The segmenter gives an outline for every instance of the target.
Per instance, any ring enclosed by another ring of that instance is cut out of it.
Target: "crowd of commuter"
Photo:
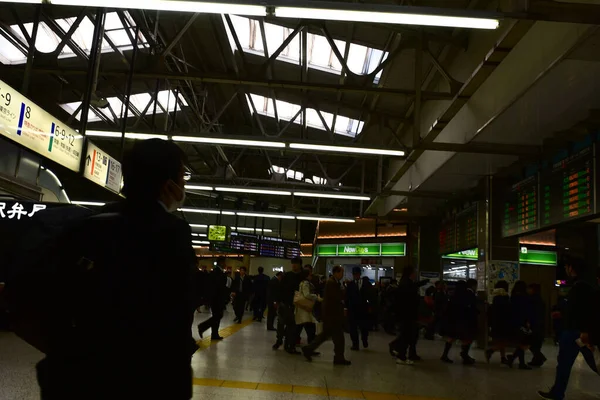
[[[210,312],[211,316],[197,326],[201,338],[210,328],[212,340],[222,340],[219,331],[227,306],[231,302],[235,323],[242,323],[246,310],[251,309],[254,322],[261,323],[266,312],[266,330],[275,332],[274,351],[282,347],[290,355],[302,355],[311,362],[324,342],[331,339],[334,345],[333,365],[351,365],[345,356],[345,333],[349,333],[352,351],[368,348],[371,332],[381,327],[396,338],[389,343],[389,350],[399,365],[412,365],[421,360],[417,350],[421,332],[426,339],[444,338],[441,361],[452,364],[451,349],[459,341],[463,365],[475,364],[470,352],[473,341],[489,332],[481,332],[480,326],[489,326],[492,343],[485,353],[488,363],[498,351],[503,364],[525,370],[541,366],[547,361],[542,351],[548,313],[537,284],[497,282],[487,312],[478,295],[477,281],[437,282],[422,295],[420,291],[429,281],[417,281],[414,267],[405,267],[400,279],[372,283],[359,266],[352,269],[352,276],[346,277],[343,266],[334,266],[328,278],[313,274],[312,266],[303,266],[300,258],[292,259],[292,270],[267,277],[262,267],[251,277],[245,266],[234,272],[220,256],[211,270],[199,265],[191,246],[189,224],[172,214],[185,200],[185,155],[173,142],[158,140],[137,141],[123,161],[126,200],[64,230],[59,238],[73,244],[70,254],[52,253],[43,260],[44,274],[26,264],[4,289],[15,322],[15,332],[46,355],[36,368],[43,400],[148,398],[191,399],[191,358],[198,348],[190,333],[194,312]],[[561,321],[557,373],[551,391],[538,394],[548,400],[563,400],[574,360],[580,352],[589,358],[592,344],[598,345],[598,289],[581,279],[584,265],[576,260],[564,264],[573,288],[552,312],[553,321]],[[303,332],[307,343],[298,350]],[[526,363],[526,352],[532,352],[532,360]],[[487,315],[487,324],[479,323]]]

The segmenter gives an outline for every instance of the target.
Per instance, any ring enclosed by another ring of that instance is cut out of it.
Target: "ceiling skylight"
[[[130,111],[129,116],[140,115],[146,108],[151,101],[152,101],[145,115],[151,115],[154,111],[154,102],[150,93],[131,94],[130,101]],[[156,109],[156,114],[163,114],[165,109],[168,112],[174,112],[176,103],[175,94],[170,90],[163,90],[158,93],[157,97],[158,101]],[[88,118],[88,122],[96,122],[106,119],[110,121],[115,121],[109,107],[101,108],[94,107],[89,109]],[[120,115],[123,104],[119,98],[115,97],[110,97],[106,99],[117,117]],[[71,115],[78,109],[82,102],[78,101],[59,105]],[[183,97],[179,95],[180,105],[189,106]],[[74,117],[79,121],[81,114],[80,109]]]
[[[364,122],[354,119],[352,119],[338,115],[335,121],[335,126],[332,127],[334,115],[326,112],[321,112],[321,115],[329,128],[336,134],[347,136],[354,138],[361,133]],[[251,98],[258,114],[274,118],[275,114],[274,105],[272,99],[262,96],[253,94],[249,94],[248,101],[251,112],[254,111],[250,103]],[[281,120],[290,121],[301,109],[300,105],[294,104],[279,100],[275,100],[275,105],[277,109],[277,115]],[[327,130],[318,114],[316,110],[307,108],[306,112],[307,126],[322,130]],[[295,119],[294,123],[298,124],[302,124],[302,113]]]
[[[305,177],[304,173],[290,169],[285,168],[280,166],[273,165],[268,171],[271,176],[274,173],[281,174],[285,174],[288,179],[294,180],[307,183],[318,185],[325,185],[328,183],[327,179],[317,176],[309,177]],[[342,186],[342,183],[339,183],[339,186]]]
[[[125,27],[116,12],[106,14],[104,39],[100,50],[104,53],[112,52],[116,49],[123,51],[134,49],[128,32],[135,38],[135,25],[128,12],[123,13],[128,27]],[[3,34],[18,38],[23,43],[28,43],[18,24],[14,24],[0,34],[0,61],[4,64],[24,64],[27,59],[27,49],[20,50],[3,36]],[[36,38],[36,49],[43,53],[53,53],[62,41],[61,36],[56,32],[45,22],[40,22]],[[94,26],[91,20],[85,16],[71,37],[73,43],[89,56],[91,50]],[[77,20],[75,17],[54,20],[62,34],[66,34]],[[57,58],[76,57],[75,50],[68,43],[61,51]],[[33,33],[33,23],[24,23],[23,27],[30,37]],[[140,32],[137,43],[142,47],[149,47],[145,38]]]
[[[339,75],[342,71],[342,66],[333,51],[327,40],[324,36],[307,33],[307,49],[308,67]],[[347,62],[348,68],[355,74],[364,75],[373,72],[381,62],[386,60],[388,53],[378,49],[369,48],[358,44],[351,43],[349,50]],[[231,15],[230,17],[237,36],[244,51],[264,56],[264,48],[259,21],[252,19]],[[278,25],[265,23],[265,32],[268,54],[272,55],[294,30]],[[300,36],[298,34],[276,59],[296,64],[300,64]],[[233,36],[226,22],[224,21],[232,50],[237,50]],[[345,49],[346,41],[334,40],[338,50],[343,56]],[[382,71],[379,71],[373,82],[378,84]]]

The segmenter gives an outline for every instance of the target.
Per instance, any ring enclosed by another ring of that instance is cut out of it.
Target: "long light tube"
[[[350,200],[367,201],[371,200],[371,198],[367,196],[352,195],[338,194],[323,193],[303,192],[294,192],[294,196],[305,197],[321,198],[340,199]]]
[[[202,224],[189,224],[190,227],[195,228],[208,228],[208,225]]]
[[[110,0],[95,0],[93,1],[87,0],[84,5],[90,7],[96,7],[138,9],[166,11],[173,11],[199,13],[232,14],[258,16],[265,16],[266,12],[265,6],[241,4],[210,2],[169,0],[154,0],[134,1]],[[50,3],[55,5],[82,6],[81,0],[49,0]]]
[[[177,211],[181,212],[194,213],[209,214],[220,215],[222,211],[211,209],[206,209],[186,208],[179,208]]]
[[[257,232],[267,233],[271,233],[274,231],[271,229],[263,229],[259,228],[253,229],[255,228],[241,227],[232,227],[231,229],[235,231],[252,232],[256,231]]]
[[[286,144],[282,142],[265,141],[253,140],[233,139],[225,138],[198,137],[186,136],[173,136],[172,140],[177,142],[186,142],[199,143],[220,145],[243,146],[259,147],[270,148],[285,148]]]
[[[192,185],[185,185],[185,189],[188,190],[193,190],[208,191],[212,191],[213,189],[214,188],[210,186]]]
[[[275,16],[283,18],[328,20],[378,23],[391,24],[415,25],[424,26],[434,26],[464,28],[487,29],[497,29],[500,22],[496,19],[435,15],[406,13],[379,12],[371,11],[346,10],[293,7],[275,7]]]
[[[264,213],[242,212],[237,212],[238,217],[239,216],[250,217],[267,218],[288,219],[292,220],[296,218],[293,216],[286,215],[282,214],[272,214]]]
[[[239,187],[216,187],[215,190],[217,191],[235,193],[241,193],[262,194],[275,195],[284,196],[288,196],[292,195],[292,192],[288,191],[269,190],[265,189],[237,188]]]
[[[105,206],[105,203],[101,202],[85,201],[71,201],[71,204],[76,205],[88,206],[101,207]]]
[[[299,143],[290,143],[289,146],[292,149],[306,150],[321,151],[337,153],[363,154],[370,155],[379,155],[394,156],[401,157],[405,155],[405,152],[400,150],[390,150],[369,148],[351,147],[335,146],[311,144]]]
[[[355,219],[345,218],[339,218],[321,217],[315,216],[317,217],[307,216],[297,216],[296,218],[299,220],[320,221],[334,222],[351,223],[355,223]]]
[[[207,237],[207,234],[192,233],[192,236],[195,237]]]

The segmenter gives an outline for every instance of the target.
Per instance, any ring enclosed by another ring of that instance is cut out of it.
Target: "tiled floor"
[[[231,312],[227,312],[223,321],[225,340],[212,345],[209,340],[202,341],[201,350],[194,355],[192,362],[194,373],[194,399],[219,400],[283,400],[366,399],[370,400],[489,399],[505,400],[536,399],[535,390],[547,388],[552,382],[555,364],[553,360],[541,369],[533,371],[511,370],[499,364],[497,359],[490,365],[483,363],[483,352],[474,349],[473,354],[479,362],[475,367],[464,367],[459,363],[449,366],[438,362],[442,343],[423,341],[419,345],[421,356],[426,360],[413,367],[397,366],[387,352],[387,343],[392,338],[382,333],[373,334],[370,349],[346,353],[353,363],[351,367],[333,367],[332,362],[332,343],[327,343],[320,350],[324,353],[310,364],[300,356],[292,356],[281,351],[273,351],[274,333],[265,331],[265,325],[251,322],[231,326]],[[42,356],[11,334],[0,332],[0,400],[33,400],[39,398],[33,366]],[[572,377],[568,399],[586,400],[600,399],[600,379],[585,367],[579,359]],[[548,345],[545,350],[550,359],[555,359],[556,349]],[[198,320],[209,316],[204,313],[196,315]],[[453,353],[458,356],[458,347]]]

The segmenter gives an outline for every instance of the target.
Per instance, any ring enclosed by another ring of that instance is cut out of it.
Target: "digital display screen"
[[[456,226],[456,247],[458,250],[469,249],[477,246],[478,242],[478,217],[477,213],[478,209],[476,205],[470,208],[458,214],[457,214],[455,222]]]
[[[244,234],[235,232],[232,232],[230,236],[230,243],[229,247],[233,250],[241,254],[259,255],[259,235]]]
[[[538,197],[538,179],[536,175],[526,179],[513,185],[504,203],[504,213],[502,221],[502,233],[504,237],[521,234],[539,228]]]
[[[286,252],[286,247],[283,241],[283,239],[263,236],[262,235],[261,239],[259,252],[260,256],[268,257],[281,258],[285,258]]]
[[[454,218],[443,222],[439,232],[439,248],[440,254],[444,254],[454,252],[456,249],[455,223]]]
[[[552,165],[551,169],[542,173],[540,180],[540,196],[541,226],[544,227],[594,214],[594,168],[592,147],[588,147]]]
[[[212,225],[208,227],[208,240],[212,242],[223,242],[227,241],[227,226]]]
[[[285,250],[285,258],[290,259],[296,258],[297,257],[301,257],[301,249],[300,242],[291,240],[284,240]]]

